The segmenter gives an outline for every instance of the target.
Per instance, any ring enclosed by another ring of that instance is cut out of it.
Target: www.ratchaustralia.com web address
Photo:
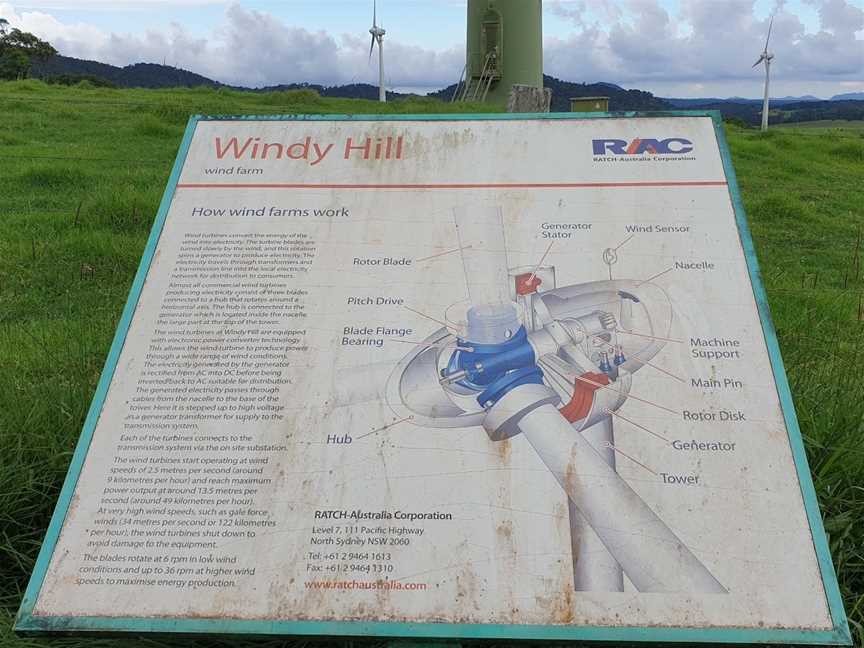
[[[379,580],[375,581],[341,580],[317,580],[315,581],[306,581],[305,585],[307,589],[360,590],[392,590],[390,591],[424,590],[428,587],[426,583],[418,583],[398,581]]]

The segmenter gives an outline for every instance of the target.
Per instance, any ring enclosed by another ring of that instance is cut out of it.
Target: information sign
[[[688,642],[848,644],[849,635],[795,415],[721,125],[715,113],[650,116],[517,116],[192,118],[17,624],[20,632],[105,631]]]

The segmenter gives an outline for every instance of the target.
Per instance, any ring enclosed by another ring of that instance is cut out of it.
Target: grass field
[[[0,646],[25,646],[39,643],[15,639],[10,629],[97,381],[183,131],[188,114],[394,112],[442,112],[452,107],[427,100],[394,104],[320,99],[308,92],[260,94],[206,90],[143,91],[59,87],[26,81],[0,83],[0,396]],[[848,129],[800,129],[775,130],[765,135],[750,130],[730,129],[728,133],[803,431],[836,566],[858,646],[864,646],[864,426],[864,263],[864,131]],[[102,640],[99,645],[129,645],[132,640]],[[83,645],[83,640],[67,640],[64,645]]]
[[[776,126],[785,130],[790,130],[833,129],[860,131],[864,130],[864,121],[832,120],[816,120],[816,121],[792,123],[780,124]]]

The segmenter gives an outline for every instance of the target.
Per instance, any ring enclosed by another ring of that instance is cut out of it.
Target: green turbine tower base
[[[467,56],[466,79],[469,84],[473,84],[476,92],[469,86],[469,95],[464,98],[470,101],[473,95],[476,100],[484,99],[488,103],[503,106],[506,102],[512,86],[517,84],[543,88],[542,0],[468,0],[467,13]]]

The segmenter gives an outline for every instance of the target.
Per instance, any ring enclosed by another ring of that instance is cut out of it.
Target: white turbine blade
[[[371,38],[370,48],[369,53],[369,61],[371,61],[375,43],[375,35],[373,34]]]
[[[769,28],[764,49],[765,50],[763,50],[766,54],[768,50],[768,46],[770,39],[771,31],[772,31],[774,15],[772,14],[769,24]]]
[[[377,0],[373,0],[373,27],[377,27]]]
[[[765,59],[765,55],[761,55],[758,60],[754,63],[752,67],[754,68],[760,64]]]

